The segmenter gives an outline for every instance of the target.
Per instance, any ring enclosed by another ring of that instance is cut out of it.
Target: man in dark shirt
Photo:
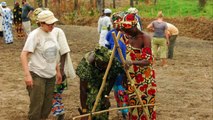
[[[26,0],[22,0],[22,6],[23,4],[22,9],[22,17],[21,15],[22,19],[22,25],[23,23],[24,30],[27,36],[31,31],[31,25],[30,16],[31,14],[34,10],[34,8],[27,3]]]

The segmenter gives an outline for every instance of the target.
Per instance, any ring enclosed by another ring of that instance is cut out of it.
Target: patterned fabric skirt
[[[147,104],[155,104],[155,97],[157,85],[156,86],[155,76],[155,72],[153,68],[152,67],[153,58],[151,53],[151,49],[149,48],[144,48],[140,49],[132,47],[133,46],[128,46],[127,56],[127,60],[136,61],[144,60],[148,60],[151,64],[147,66],[132,65],[129,69],[130,77],[131,75],[131,80],[134,81],[134,84],[138,93],[139,93],[139,98],[136,94],[136,92],[129,82],[128,86],[129,104],[129,106],[140,105],[141,105],[140,100],[141,98],[144,105]],[[143,107],[145,108],[145,112],[143,108],[134,108],[129,109],[129,119],[134,120],[146,120],[146,116],[148,116],[150,120],[156,120],[156,110],[155,106],[150,106],[146,107]]]
[[[52,110],[53,116],[57,116],[61,115],[65,113],[64,108],[64,104],[62,102],[62,94],[65,89],[67,89],[67,82],[65,74],[62,79],[62,83],[58,85],[55,85],[55,89],[52,102],[53,103],[52,106]]]
[[[121,75],[117,77],[116,82],[113,88],[114,92],[114,96],[117,103],[117,107],[123,107],[128,106],[128,95],[125,89],[122,85],[123,80],[123,76]],[[125,117],[128,113],[128,109],[124,109],[120,110],[123,116]]]

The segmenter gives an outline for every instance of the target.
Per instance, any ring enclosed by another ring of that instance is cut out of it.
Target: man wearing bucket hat
[[[73,79],[76,77],[75,72],[70,55],[70,49],[68,44],[67,41],[64,31],[61,28],[55,27],[54,28],[52,31],[57,36],[57,40],[59,44],[59,47],[64,49],[60,49],[60,69],[62,77],[62,82],[61,84],[57,84],[55,87],[53,98],[53,102],[52,109],[53,116],[55,116],[57,120],[62,120],[64,119],[65,109],[62,98],[62,94],[65,89],[67,89],[67,80],[68,78]],[[45,10],[50,10],[47,8],[36,8],[34,11],[34,17],[37,19],[38,14],[41,12]],[[37,21],[38,26],[40,26],[40,23]]]
[[[48,118],[49,113],[51,112],[52,104],[53,93],[55,85],[55,80],[59,84],[61,83],[62,79],[62,78],[59,66],[60,49],[61,49],[58,42],[57,41],[57,37],[53,31],[52,33],[52,31],[54,27],[54,23],[58,21],[58,20],[51,11],[45,10],[38,14],[38,18],[37,19],[40,25],[37,29],[33,30],[28,36],[23,49],[21,53],[21,62],[23,67],[24,73],[24,77],[30,99],[30,103],[28,115],[29,120],[37,120],[44,119]],[[29,64],[28,61],[28,56],[29,58]]]
[[[110,9],[106,8],[105,10],[104,8],[104,12],[105,16],[101,17],[98,21],[98,32],[100,35],[99,41],[99,45],[104,46],[109,43],[107,41],[106,38],[106,34],[109,33],[107,32],[111,30],[112,26],[111,18],[110,18],[112,11]]]
[[[73,79],[76,77],[75,72],[70,55],[70,49],[68,44],[67,41],[65,34],[61,28],[55,27],[54,28],[52,31],[57,36],[57,40],[59,44],[59,47],[64,49],[60,49],[60,69],[62,77],[62,82],[61,84],[57,84],[55,87],[53,98],[53,102],[52,109],[53,116],[55,116],[57,120],[62,120],[64,119],[65,109],[62,98],[62,94],[67,87],[67,80],[68,78]],[[45,10],[50,10],[47,8],[36,8],[34,11],[34,16],[37,17],[39,13]],[[38,26],[40,26],[40,23],[37,21]]]

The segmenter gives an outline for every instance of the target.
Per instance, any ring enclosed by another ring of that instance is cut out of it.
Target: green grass
[[[203,17],[213,20],[213,0],[207,0],[207,3],[204,9],[202,11],[198,6],[198,0],[157,0],[157,4],[156,5],[152,4],[148,5],[144,4],[143,0],[139,0],[139,5],[134,6],[139,10],[139,14],[141,17],[148,18],[153,18],[157,16],[158,11],[162,10],[164,14],[165,17],[170,17],[174,18],[187,17],[189,16],[197,18]],[[91,16],[95,16],[100,14],[96,12],[98,11],[93,11],[93,12],[86,10],[86,6],[81,6],[80,12],[81,14],[82,15],[86,17],[87,15]],[[114,12],[127,10],[129,7],[129,3],[127,3],[126,6],[123,6],[119,8],[113,9],[112,8],[113,12]],[[0,0],[0,2],[5,1],[7,1],[8,5],[11,9],[13,8],[13,4],[14,0]],[[69,14],[73,14],[72,12],[70,13],[69,11]],[[15,0],[18,1],[22,1],[20,0]],[[152,1],[154,0],[149,0]]]
[[[139,5],[134,6],[139,10],[139,15],[143,17],[156,17],[158,11],[162,10],[165,16],[168,17],[185,17],[190,16],[198,18],[201,17],[205,17],[208,19],[213,19],[213,0],[207,0],[207,3],[204,9],[202,11],[198,6],[198,0],[157,0],[157,4],[155,5],[153,4],[147,5],[143,3],[142,2],[142,5],[140,1]],[[126,10],[128,9],[128,5],[127,8],[126,6],[124,10]]]

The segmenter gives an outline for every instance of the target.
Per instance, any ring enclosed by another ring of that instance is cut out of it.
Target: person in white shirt
[[[168,59],[173,59],[174,48],[177,36],[178,36],[179,32],[178,28],[172,24],[167,22],[167,26],[168,28],[167,29],[169,38],[168,53]]]
[[[75,76],[75,72],[70,55],[70,49],[67,41],[66,36],[64,32],[61,28],[55,27],[54,27],[52,31],[56,35],[59,46],[61,48],[60,51],[60,69],[62,77],[62,83],[60,84],[56,84],[53,97],[53,101],[52,110],[53,116],[55,116],[57,120],[59,120],[64,119],[65,109],[64,105],[62,101],[62,94],[65,89],[67,89],[68,84],[67,83],[67,78],[74,79],[76,75]],[[36,8],[34,11],[34,18],[37,19],[38,14],[43,11],[46,10],[50,10],[47,8]],[[39,22],[37,22],[37,25],[40,26]]]
[[[104,46],[108,44],[108,41],[106,39],[106,35],[108,32],[109,31],[112,29],[112,24],[110,16],[111,16],[112,11],[110,9],[106,8],[105,10],[104,8],[104,14],[105,14],[104,16],[99,18],[98,23],[98,33],[100,34],[99,43],[100,46]]]
[[[33,30],[29,35],[26,41],[23,49],[21,53],[21,61],[24,72],[24,77],[30,99],[30,103],[28,115],[29,120],[34,120],[47,119],[49,114],[50,114],[52,106],[52,102],[55,85],[56,81],[59,85],[62,81],[62,77],[59,66],[60,54],[59,56],[60,52],[61,49],[59,43],[58,44],[56,33],[53,31],[54,27],[54,23],[58,21],[58,20],[51,11],[45,10],[38,14],[38,18],[37,19],[40,25],[37,29]],[[28,63],[28,59],[29,57],[29,61]]]

